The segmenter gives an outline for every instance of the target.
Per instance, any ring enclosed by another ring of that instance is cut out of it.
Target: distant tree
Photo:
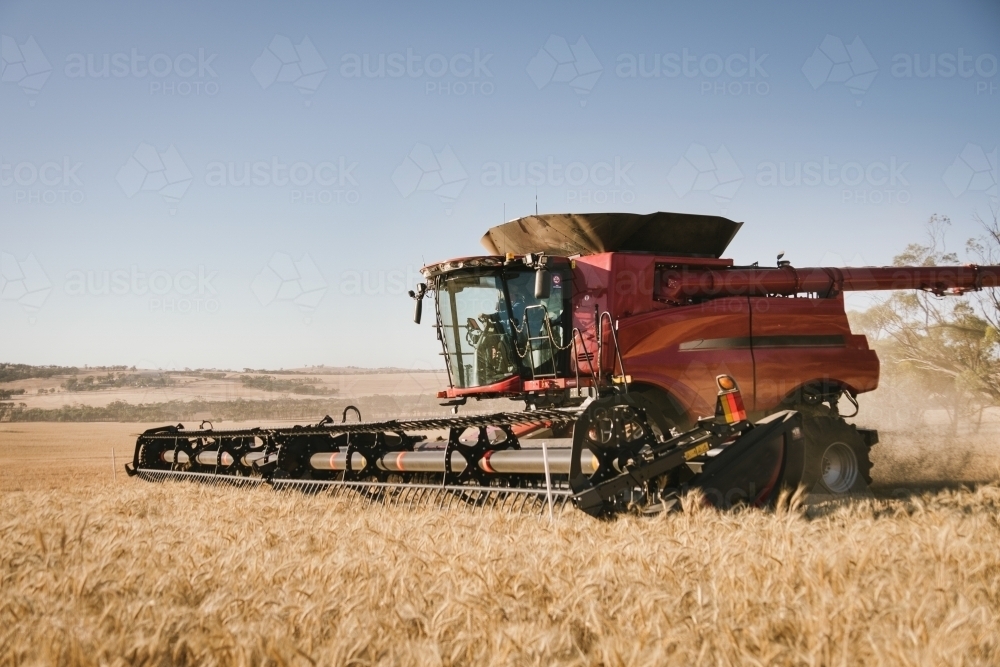
[[[962,419],[978,415],[981,420],[983,408],[1000,404],[1000,333],[997,325],[1000,318],[1000,296],[993,290],[985,290],[975,298],[937,297],[927,292],[898,292],[852,318],[857,327],[871,338],[882,359],[886,384],[897,383],[921,387],[929,405],[935,404],[949,411],[952,431],[956,431]],[[946,250],[945,233],[951,221],[946,217],[933,215],[927,224],[928,238],[924,243],[912,243],[892,261],[894,265],[930,266],[961,263],[958,254]],[[992,243],[982,238],[977,246],[970,243],[970,249],[984,257],[1000,256],[1000,232],[994,220]]]
[[[992,205],[990,218],[984,218],[977,214],[976,219],[982,227],[984,233],[979,237],[967,241],[967,249],[970,256],[980,265],[1000,265],[1000,205]],[[985,317],[995,329],[1000,329],[1000,289],[986,289],[976,295]]]

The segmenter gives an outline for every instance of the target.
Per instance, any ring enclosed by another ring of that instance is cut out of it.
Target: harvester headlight
[[[724,423],[733,424],[746,420],[747,416],[742,397],[737,384],[733,377],[728,375],[720,375],[715,379],[720,390],[717,397],[716,412],[716,418]]]
[[[730,375],[719,375],[716,379],[720,391],[732,391],[737,389],[736,381]]]

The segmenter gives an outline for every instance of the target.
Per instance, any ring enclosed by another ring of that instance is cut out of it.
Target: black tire
[[[803,426],[805,439],[802,481],[809,493],[835,496],[843,496],[868,493],[868,487],[872,479],[870,474],[872,466],[868,447],[856,428],[839,417],[827,416],[809,416],[804,419]]]

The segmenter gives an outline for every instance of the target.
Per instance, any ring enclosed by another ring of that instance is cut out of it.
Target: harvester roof
[[[617,213],[550,214],[528,216],[490,228],[480,241],[491,254],[497,255],[539,252],[562,256],[595,254],[605,252],[652,252],[663,255],[701,257],[720,257],[743,223],[716,216],[663,212],[656,212],[649,214]]]

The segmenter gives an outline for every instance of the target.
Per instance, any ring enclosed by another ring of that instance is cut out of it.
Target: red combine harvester
[[[721,256],[742,224],[720,217],[659,212],[651,214],[558,214],[529,216],[490,229],[481,241],[490,255],[455,259],[423,267],[425,279],[412,294],[418,324],[425,298],[433,294],[435,326],[448,371],[450,386],[437,395],[456,411],[470,399],[509,398],[525,402],[525,411],[435,419],[370,423],[335,423],[328,417],[313,426],[236,431],[184,430],[181,425],[149,430],[139,437],[130,473],[152,480],[182,478],[349,493],[368,502],[409,503],[432,498],[438,502],[523,508],[567,503],[599,517],[628,509],[650,512],[670,507],[685,488],[700,488],[712,504],[769,503],[781,488],[803,485],[810,493],[833,496],[864,492],[871,481],[869,451],[878,433],[848,424],[839,412],[841,398],[857,407],[856,395],[877,388],[880,362],[864,336],[852,333],[843,307],[845,291],[919,289],[940,295],[964,293],[1000,284],[1000,267],[795,268],[779,259],[777,267],[737,266]],[[436,444],[415,431],[447,430],[447,438]]]

